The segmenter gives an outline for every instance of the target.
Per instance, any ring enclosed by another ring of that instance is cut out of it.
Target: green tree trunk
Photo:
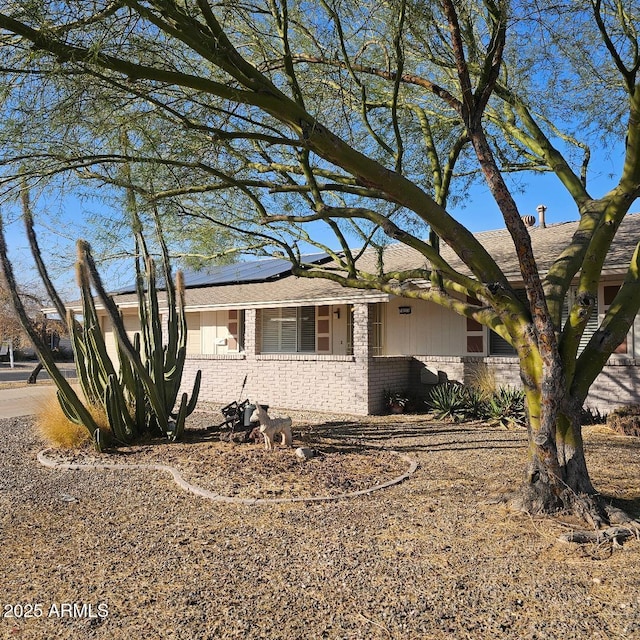
[[[528,461],[524,485],[512,498],[512,503],[519,508],[530,513],[551,513],[562,511],[577,515],[596,528],[612,521],[606,507],[591,480],[586,462],[582,435],[581,412],[583,400],[571,396],[566,384],[565,366],[557,353],[551,360],[551,368],[540,367],[539,358],[531,357],[521,362],[521,374],[526,393],[529,423],[528,428]]]

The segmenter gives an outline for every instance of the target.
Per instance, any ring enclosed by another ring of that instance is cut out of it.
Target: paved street
[[[37,384],[16,388],[0,389],[0,418],[8,418],[29,415],[36,413],[42,400],[55,393],[55,386],[48,384]]]
[[[8,362],[0,362],[0,382],[19,382],[26,381],[30,374],[36,366],[38,362],[32,361],[27,362],[15,362],[13,369]],[[64,373],[65,377],[70,378],[75,377],[75,366],[73,362],[67,363],[57,363],[59,369]],[[48,380],[50,375],[43,369],[38,376],[38,380]]]

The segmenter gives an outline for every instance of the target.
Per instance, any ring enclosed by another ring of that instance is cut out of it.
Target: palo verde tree
[[[600,272],[619,226],[638,196],[640,184],[639,6],[631,0],[561,0],[546,8],[519,0],[390,0],[383,2],[265,0],[252,3],[199,0],[33,0],[7,5],[0,15],[2,68],[5,72],[3,154],[5,192],[10,195],[18,165],[30,181],[64,175],[111,185],[122,183],[124,164],[154,175],[155,189],[143,195],[186,219],[211,221],[240,236],[252,233],[254,248],[284,251],[300,277],[328,278],[348,287],[368,288],[431,301],[488,326],[516,348],[528,405],[530,457],[520,504],[529,510],[550,511],[562,508],[579,512],[597,527],[621,515],[601,502],[586,471],[579,414],[589,388],[612,352],[627,333],[640,305],[639,254],[636,248],[624,282],[597,332],[579,354],[579,340],[594,309]],[[579,229],[545,274],[540,273],[512,189],[511,174],[525,171],[553,173],[574,201]],[[473,179],[483,179],[497,203],[516,250],[527,296],[523,302],[493,258],[448,208]],[[622,150],[614,187],[604,194],[591,193],[588,180],[593,147]],[[396,272],[385,267],[383,245],[391,240],[409,245],[425,258],[422,268]],[[302,240],[329,252],[334,260],[330,266],[304,266],[299,259]],[[126,119],[127,131],[136,131],[125,154],[115,143],[118,118]],[[355,246],[380,250],[377,268],[365,271]],[[438,251],[444,241],[466,265],[465,273],[454,268]],[[573,283],[578,291],[565,323],[561,309]],[[320,229],[333,235],[334,242],[318,242]],[[34,124],[46,121],[48,137]],[[128,187],[143,191],[144,179]]]

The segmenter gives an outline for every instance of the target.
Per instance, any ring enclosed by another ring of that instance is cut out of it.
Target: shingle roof
[[[388,299],[387,295],[379,292],[344,288],[337,284],[323,279],[300,278],[281,272],[278,279],[259,282],[203,284],[186,279],[187,290],[186,295],[187,305],[189,309],[280,306],[310,303],[344,303],[360,301],[365,299],[383,301]],[[559,254],[570,241],[578,226],[578,221],[571,221],[529,228],[534,253],[541,273],[545,273]],[[604,273],[623,273],[628,265],[636,244],[640,239],[640,213],[626,216],[620,227],[607,258]],[[476,233],[476,237],[493,257],[506,275],[513,280],[519,279],[519,268],[515,249],[507,229]],[[386,248],[384,256],[386,270],[396,270],[414,268],[425,265],[425,258],[415,250],[402,244],[394,244]],[[442,256],[455,268],[467,274],[469,270],[451,248],[445,245],[442,249]],[[135,294],[116,295],[116,302],[123,306],[136,303]],[[369,263],[373,266],[375,258],[372,253],[363,257],[362,264]]]
[[[570,242],[578,227],[578,220],[547,225],[543,228],[537,226],[529,228],[533,251],[540,273],[546,273],[553,262]],[[623,219],[606,259],[604,271],[623,271],[627,268],[636,246],[640,239],[640,214],[629,214]],[[507,230],[502,230],[482,232],[475,235],[485,248],[498,264],[509,279],[516,279],[520,277],[520,270],[514,245]],[[464,269],[463,263],[447,246],[441,253],[457,269]]]
[[[253,282],[234,284],[190,287],[186,280],[186,302],[188,309],[195,310],[202,308],[251,308],[326,303],[348,303],[366,299],[383,301],[388,299],[388,295],[375,291],[363,291],[346,288],[328,280],[304,278],[288,275],[277,280],[262,282]],[[124,307],[137,305],[136,293],[113,296],[117,304]]]
[[[570,242],[578,227],[578,221],[570,221],[550,224],[545,227],[529,227],[529,233],[540,274],[546,273],[553,262]],[[625,272],[636,246],[640,239],[640,214],[628,214],[622,222],[609,251],[604,266],[604,273],[615,272]],[[509,279],[518,280],[521,276],[515,247],[507,229],[502,229],[475,233],[474,235],[496,262]],[[403,244],[394,244],[387,248],[384,255],[386,271],[415,268],[425,264],[425,258],[415,250]],[[441,249],[441,256],[455,269],[469,276],[469,269],[450,247],[444,244]]]

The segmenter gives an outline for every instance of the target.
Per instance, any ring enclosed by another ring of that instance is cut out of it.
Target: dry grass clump
[[[583,425],[582,430],[583,435],[599,435],[607,437],[615,436],[619,434],[606,424],[595,424],[593,425]]]
[[[53,394],[42,402],[36,415],[36,424],[39,432],[52,446],[67,449],[80,448],[89,444],[90,440],[90,434],[86,427],[71,422],[65,415],[61,408],[56,396]],[[91,413],[102,430],[109,431],[109,426],[105,413],[95,407],[88,407]]]
[[[490,369],[486,363],[476,363],[469,375],[468,381],[468,385],[472,387],[485,396],[489,397],[495,393],[498,387],[494,371]]]

